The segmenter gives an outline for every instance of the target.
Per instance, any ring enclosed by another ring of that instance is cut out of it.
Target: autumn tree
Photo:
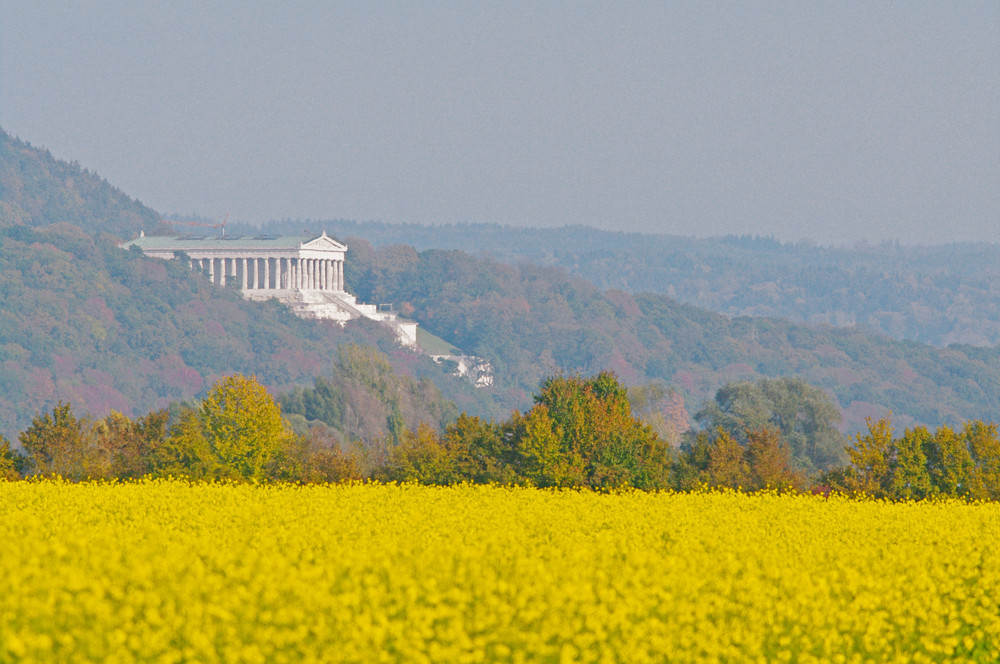
[[[791,466],[791,457],[788,449],[777,430],[764,428],[747,432],[746,463],[750,475],[749,489],[754,490],[769,488],[782,490],[801,489],[804,481],[800,474],[795,472]]]
[[[385,464],[376,474],[376,478],[385,481],[416,482],[424,484],[433,484],[444,485],[457,483],[465,479],[456,464],[452,453],[444,444],[437,432],[425,424],[421,424],[416,431],[407,431],[403,433],[401,441],[390,450]]]
[[[89,424],[86,418],[78,418],[74,415],[70,403],[59,402],[50,412],[36,414],[29,429],[20,433],[19,440],[28,457],[32,472],[44,475],[58,475],[67,479],[80,480],[104,470],[102,461],[95,458],[95,451],[88,433]]]
[[[747,432],[775,429],[789,449],[793,464],[799,470],[809,473],[831,468],[843,462],[844,436],[835,428],[841,417],[834,400],[822,390],[797,378],[784,377],[780,378],[766,378],[754,383],[744,381],[728,383],[718,390],[713,401],[706,402],[694,417],[708,431],[722,427],[746,446],[749,442]]]
[[[587,486],[598,488],[628,486],[652,488],[666,486],[670,462],[670,446],[656,435],[652,428],[633,417],[626,390],[611,372],[602,372],[588,379],[575,376],[557,376],[546,379],[535,397],[535,406],[521,417],[517,415],[503,425],[502,436],[508,447],[506,453],[516,473],[527,481],[542,486]]]
[[[962,434],[967,442],[973,463],[973,467],[969,477],[969,496],[974,499],[995,500],[1000,499],[1000,438],[997,425],[992,423],[977,422],[965,423]]]
[[[905,431],[903,436],[893,441],[893,450],[890,461],[892,477],[889,495],[893,498],[919,500],[927,497],[935,493],[928,467],[927,454],[933,444],[933,437],[926,427],[918,427]]]
[[[153,474],[163,477],[171,476],[188,478],[193,480],[214,479],[219,475],[219,462],[212,448],[206,433],[204,424],[197,409],[193,408],[184,408],[161,444],[157,446],[152,455],[151,463]]]
[[[0,435],[0,480],[14,480],[20,478],[24,461],[24,457],[11,448],[10,443],[6,438]]]
[[[707,469],[710,486],[716,487],[745,488],[750,488],[750,468],[746,456],[746,449],[732,436],[724,429],[719,428],[717,435],[708,448],[708,460]]]
[[[672,447],[679,447],[681,440],[681,435],[689,429],[689,417],[682,398],[676,391],[661,382],[654,382],[648,384],[628,388],[628,396],[634,415],[641,421],[650,425],[660,438],[670,443]]]
[[[743,443],[722,427],[716,429],[714,438],[710,438],[708,432],[700,432],[694,439],[685,443],[673,468],[673,485],[679,490],[691,490],[699,487],[728,488],[752,491],[769,488],[782,490],[803,488],[804,478],[792,466],[788,449],[775,429],[764,428],[744,431],[742,436],[747,442]]]
[[[854,492],[859,492],[878,497],[892,496],[893,486],[894,440],[891,421],[887,418],[877,420],[867,418],[867,434],[858,433],[855,438],[855,444],[846,450],[850,460],[850,466],[844,477],[845,489]]]
[[[110,476],[122,479],[143,477],[153,471],[154,450],[162,443],[166,436],[166,426],[169,413],[165,409],[148,414],[135,420],[115,411],[93,424],[93,433],[97,445],[108,462]]]
[[[509,449],[504,445],[502,427],[491,422],[463,413],[457,420],[446,428],[442,438],[444,444],[463,478],[476,483],[495,483],[506,484],[511,483],[516,479],[510,466]]]
[[[216,383],[202,402],[199,411],[205,435],[224,473],[246,479],[259,480],[264,478],[269,463],[289,444],[293,435],[281,415],[281,409],[254,376],[249,377],[237,374],[223,379]]]

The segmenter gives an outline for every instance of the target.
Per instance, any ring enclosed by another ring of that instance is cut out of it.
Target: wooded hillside
[[[121,239],[129,239],[144,231],[148,233],[156,230],[161,224],[160,215],[113,186],[95,173],[83,168],[77,163],[56,159],[47,151],[11,137],[0,128],[0,227],[17,225],[40,226],[56,223],[70,223],[92,233],[109,233]]]
[[[361,238],[348,238],[348,286],[364,300],[393,302],[435,334],[447,338],[466,351],[493,361],[500,389],[510,403],[518,402],[546,375],[559,370],[592,374],[604,369],[614,370],[628,385],[658,380],[676,388],[688,404],[696,407],[726,381],[795,375],[834,394],[845,411],[845,428],[857,431],[866,418],[892,412],[898,425],[955,423],[970,419],[988,419],[1000,409],[1000,367],[996,350],[965,346],[940,349],[916,342],[898,341],[856,329],[804,325],[778,319],[728,318],[654,294],[632,294],[612,289],[605,292],[560,268],[525,264],[514,266],[457,251],[429,250],[422,252],[398,244],[374,249]]]
[[[531,406],[530,395],[544,377],[564,372],[592,375],[611,369],[628,386],[654,381],[675,392],[670,405],[675,415],[693,412],[727,381],[796,375],[834,395],[845,412],[844,429],[859,430],[867,417],[892,413],[899,427],[920,423],[932,426],[993,417],[1000,409],[1000,372],[996,349],[957,345],[943,350],[912,341],[895,341],[854,328],[804,325],[774,318],[730,318],[660,295],[601,288],[559,266],[507,262],[441,249],[422,251],[401,244],[374,248],[366,238],[347,238],[347,285],[363,302],[393,302],[400,311],[461,350],[491,360],[496,371],[496,387],[478,392],[424,358],[394,347],[386,332],[374,326],[353,323],[344,332],[327,324],[299,320],[277,303],[246,303],[234,290],[213,286],[178,263],[155,260],[120,249],[110,231],[119,237],[157,228],[159,216],[85,170],[2,134],[0,138],[3,225],[0,234],[0,433],[12,435],[60,400],[72,402],[78,411],[101,415],[114,408],[132,416],[202,393],[217,377],[235,372],[257,375],[272,390],[312,384],[315,377],[335,375],[336,346],[349,342],[380,346],[395,371],[431,379],[444,396],[472,414],[493,417]],[[600,281],[602,273],[638,274],[645,255],[654,274],[658,263],[645,253],[630,254],[616,267],[614,247],[601,232],[577,229],[559,256],[592,256],[572,268]],[[736,255],[777,257],[759,268],[765,271],[794,255],[819,288],[836,277],[823,271],[828,250],[816,250],[813,269],[806,266],[807,248],[755,240],[728,241]],[[664,269],[713,292],[719,284],[712,266],[720,265],[720,280],[750,267],[692,250],[691,256]],[[491,240],[479,247],[499,253],[530,245],[523,236],[502,227],[492,235],[472,232],[464,241]],[[387,404],[388,412],[449,412],[432,399],[419,407]],[[536,231],[538,252],[567,237],[564,231]],[[953,285],[954,300],[963,303],[963,282],[942,271],[940,290]],[[972,252],[966,262],[972,272],[991,269]],[[348,401],[336,395],[326,399],[332,409]],[[372,395],[351,397],[361,404]],[[979,320],[990,321],[988,306]]]
[[[804,242],[791,244],[758,237],[696,238],[606,231],[582,227],[538,229],[476,224],[425,226],[337,220],[326,222],[302,221],[273,223],[268,228],[325,228],[339,236],[362,236],[376,246],[400,243],[424,249],[457,249],[514,263],[522,261],[559,266],[605,290],[615,288],[630,292],[653,292],[732,317],[755,316],[845,327],[857,327],[901,340],[918,341],[941,347],[955,343],[984,346],[1000,344],[1000,245],[983,243],[933,246],[906,246],[890,243],[831,248]]]

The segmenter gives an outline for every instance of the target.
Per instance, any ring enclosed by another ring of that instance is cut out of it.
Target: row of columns
[[[238,279],[243,290],[285,290],[289,289],[308,290],[325,290],[339,292],[344,292],[343,261],[324,259],[268,258],[238,257],[234,258],[210,258],[192,259],[190,268],[204,271],[213,283],[225,285],[228,277]]]

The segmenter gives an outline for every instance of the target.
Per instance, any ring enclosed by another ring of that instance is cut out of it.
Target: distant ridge
[[[956,344],[992,347],[1000,343],[1000,245],[993,243],[959,243],[925,246],[887,242],[846,247],[825,247],[806,242],[784,243],[771,238],[746,235],[705,238],[609,231],[581,226],[526,228],[493,224],[455,224],[431,226],[377,222],[295,220],[268,223],[264,229],[317,227],[344,238],[355,234],[378,246],[400,243],[420,249],[456,249],[513,263],[526,261],[562,267],[602,289],[616,288],[631,293],[658,293],[723,315],[781,318],[796,322],[863,328],[896,339],[926,343],[940,347]]]
[[[49,151],[12,137],[0,128],[0,228],[16,225],[38,226],[61,222],[72,224],[92,233],[109,233],[121,239],[129,239],[143,231],[147,233],[156,232],[162,222],[159,214],[110,184],[94,172],[83,168],[75,161],[69,162],[54,158]]]

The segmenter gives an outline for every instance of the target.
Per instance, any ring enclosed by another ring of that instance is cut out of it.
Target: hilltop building
[[[212,282],[220,284],[236,283],[245,298],[252,300],[276,299],[288,305],[300,317],[333,320],[343,325],[346,321],[362,317],[377,321],[393,329],[400,344],[413,347],[417,344],[417,323],[400,319],[392,312],[379,311],[376,305],[358,303],[355,297],[345,291],[344,260],[347,247],[323,233],[319,236],[184,237],[143,236],[123,244],[123,248],[138,247],[148,256],[166,259],[181,259],[189,262],[191,269],[205,273]]]

